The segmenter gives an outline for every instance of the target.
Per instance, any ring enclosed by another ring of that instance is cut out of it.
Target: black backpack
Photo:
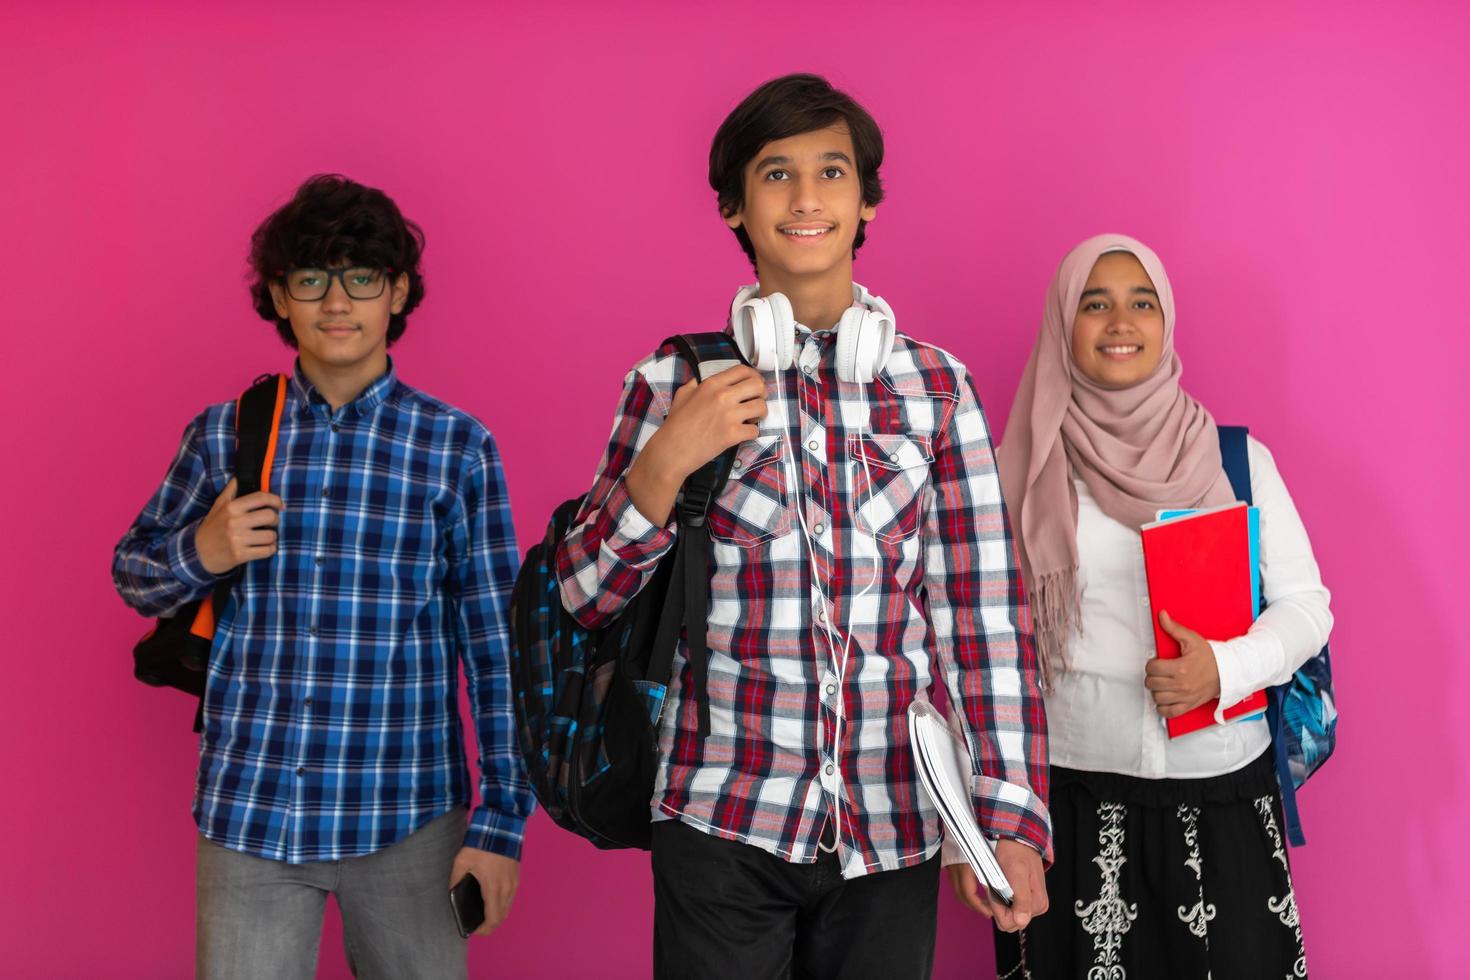
[[[584,505],[585,496],[564,502],[555,510],[543,540],[529,549],[514,586],[511,607],[511,668],[520,750],[535,795],[554,822],[604,848],[650,848],[651,806],[657,763],[657,723],[664,705],[677,643],[685,630],[701,737],[709,733],[707,622],[710,552],[706,515],[727,481],[736,450],[734,446],[687,478],[675,507],[680,528],[674,546],[616,620],[595,631],[583,627],[562,606],[555,553]],[[699,379],[715,361],[745,363],[732,339],[722,332],[669,338]]]
[[[135,678],[152,687],[174,687],[198,698],[193,731],[202,730],[202,699],[205,683],[205,672],[215,632],[217,611],[225,608],[238,575],[238,569],[217,582],[211,594],[181,607],[170,616],[159,617],[155,625],[136,644],[133,651]],[[267,488],[286,391],[285,375],[265,375],[257,379],[237,400],[236,425],[236,462],[237,496],[243,496]]]

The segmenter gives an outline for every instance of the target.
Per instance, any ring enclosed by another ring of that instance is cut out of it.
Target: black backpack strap
[[[237,483],[237,497],[257,492],[268,485],[286,392],[286,375],[272,374],[259,376],[237,399],[235,476]],[[218,580],[206,601],[210,603],[209,620],[215,623],[229,600],[239,574],[237,569]],[[194,732],[202,732],[202,709],[203,699],[201,694],[194,722]]]
[[[672,677],[672,664],[678,640],[684,625],[686,606],[685,568],[688,551],[682,544],[682,537],[681,543],[676,545],[668,588],[659,618],[645,679],[657,683],[667,685]],[[697,676],[700,672],[698,665],[693,665]],[[702,697],[703,688],[696,692]]]
[[[736,447],[732,447],[710,461],[686,479],[677,502],[681,530],[687,526],[704,527],[710,504],[723,490],[731,471]],[[674,336],[665,341],[665,345],[673,345],[690,366],[696,378],[702,382],[712,366],[715,374],[729,365],[746,363],[731,335],[719,332]]]
[[[732,470],[736,447],[730,447],[686,479],[676,504],[680,528],[669,589],[650,658],[647,679],[667,684],[672,672],[672,663],[681,629],[687,633],[686,639],[698,710],[698,734],[702,739],[710,734],[708,687],[709,653],[707,643],[708,596],[711,543],[706,522],[709,508],[722,492]],[[711,368],[717,372],[732,363],[746,363],[731,335],[721,332],[673,336],[664,342],[673,345],[702,382]]]
[[[236,429],[236,459],[235,472],[239,497],[256,492],[269,485],[268,467],[273,460],[280,415],[283,410],[286,390],[286,376],[277,374],[261,376],[241,395],[237,404]]]
[[[243,496],[260,491],[268,485],[286,390],[286,376],[277,374],[260,376],[237,400],[235,476],[237,483],[237,496]],[[239,570],[217,581],[212,597],[214,616],[219,616],[229,598]]]

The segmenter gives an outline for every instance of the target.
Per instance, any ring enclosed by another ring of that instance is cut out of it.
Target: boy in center
[[[737,445],[730,481],[710,509],[709,734],[701,738],[692,671],[681,644],[660,729],[659,769],[652,806],[657,977],[924,977],[932,967],[941,840],[939,821],[918,783],[905,721],[908,705],[941,680],[971,748],[975,812],[1016,892],[1009,910],[977,892],[967,867],[950,871],[965,898],[1012,930],[1046,909],[1042,859],[1050,856],[1044,715],[1020,582],[985,417],[963,363],[896,330],[893,311],[853,282],[853,260],[882,199],[882,134],[863,107],[816,75],[790,75],[763,84],[728,116],[713,139],[709,173],[722,216],[756,269],[758,283],[737,292],[730,327],[748,362],[697,383],[671,345],[657,350],[627,373],[613,431],[585,506],[558,555],[563,601],[583,625],[604,626],[642,588],[679,533],[674,500],[687,475]]]

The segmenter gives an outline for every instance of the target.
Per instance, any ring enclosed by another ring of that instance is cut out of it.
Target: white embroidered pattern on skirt
[[[1268,909],[1277,916],[1282,925],[1294,931],[1298,955],[1291,973],[1287,975],[1286,980],[1307,977],[1307,972],[1300,920],[1284,844],[1274,816],[1273,797],[1258,797],[1254,802],[1264,828],[1273,845],[1273,856],[1281,865],[1285,874],[1286,884],[1285,896],[1268,898]]]
[[[1127,860],[1123,852],[1125,805],[1116,803],[1100,803],[1097,813],[1101,824],[1098,836],[1100,851],[1093,861],[1101,871],[1101,888],[1099,897],[1088,905],[1077,899],[1074,910],[1085,932],[1092,937],[1095,955],[1093,967],[1088,971],[1088,980],[1126,980],[1126,971],[1119,961],[1122,941],[1138,914],[1136,903],[1128,904],[1121,898],[1121,867]]]
[[[1184,864],[1193,871],[1199,890],[1199,897],[1192,908],[1178,906],[1177,913],[1180,920],[1187,925],[1192,935],[1204,940],[1207,954],[1209,945],[1207,931],[1207,924],[1216,918],[1217,912],[1216,905],[1204,903],[1202,880],[1202,864],[1198,839],[1198,820],[1201,812],[1200,808],[1181,804],[1175,813],[1183,825],[1184,839],[1189,855]]]

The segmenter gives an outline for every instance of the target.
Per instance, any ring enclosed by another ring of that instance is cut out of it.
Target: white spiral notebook
[[[921,784],[940,814],[949,838],[958,844],[978,878],[1008,907],[1013,901],[1013,892],[994,854],[994,844],[982,833],[975,816],[971,788],[973,768],[969,751],[963,738],[951,728],[944,716],[928,700],[915,700],[908,709],[908,722],[912,747]]]

